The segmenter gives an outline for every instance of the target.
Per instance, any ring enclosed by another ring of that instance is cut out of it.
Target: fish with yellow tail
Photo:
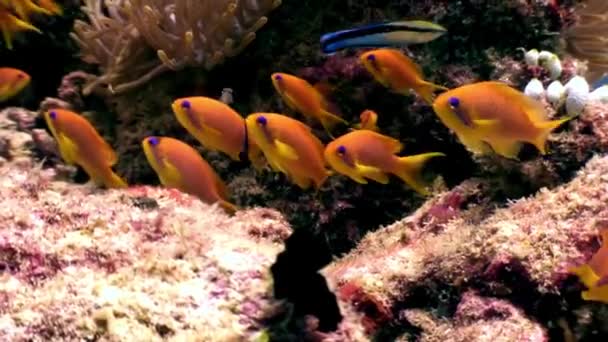
[[[487,81],[467,85],[456,88],[439,95],[433,104],[434,110],[443,124],[453,131],[464,145],[472,152],[478,154],[486,154],[492,151],[507,158],[516,159],[524,143],[532,143],[542,155],[546,153],[546,141],[550,133],[572,117],[555,120],[549,120],[545,109],[542,104],[511,87],[501,82]]]
[[[447,90],[448,88],[429,82],[423,79],[422,71],[419,66],[399,50],[388,48],[383,48],[369,51],[362,54],[359,58],[362,65],[372,74],[376,81],[395,92],[405,95],[409,95],[411,89],[424,99],[427,103],[432,104],[435,91],[443,90]]]
[[[271,167],[276,171],[284,173],[290,180],[303,189],[307,189],[311,186],[319,189],[331,173],[326,167],[323,155],[324,146],[320,140],[312,134],[310,127],[301,122],[286,116],[274,113],[253,113],[246,118],[247,129],[251,137],[263,152]]]
[[[336,114],[337,110],[333,104],[326,99],[326,88],[323,83],[314,86],[305,80],[285,73],[273,73],[271,76],[273,85],[275,89],[288,106],[293,110],[298,112],[309,118],[319,121],[330,136],[333,128],[338,124],[348,125],[348,122]]]
[[[428,160],[435,157],[446,156],[442,153],[434,152],[402,157],[395,155],[402,150],[404,144],[393,138],[368,130],[357,130],[346,134],[329,143],[326,147],[324,153],[325,158],[329,165],[337,172],[344,175],[361,184],[367,184],[367,178],[382,184],[389,184],[388,174],[393,174],[398,177],[420,194],[426,195],[430,194],[421,178],[422,169]]]
[[[379,129],[377,125],[378,116],[376,112],[371,110],[364,110],[360,115],[360,123],[359,123],[353,126],[357,129],[361,129],[375,131],[379,131]]]
[[[256,169],[261,169],[263,162],[261,151],[248,136],[244,118],[225,103],[208,97],[197,96],[177,99],[172,104],[173,111],[179,123],[206,148],[223,152],[236,161],[244,161],[248,158]]]
[[[19,93],[30,83],[31,77],[25,72],[21,70],[13,68],[7,67],[0,67],[0,102],[3,102],[13,97]]]
[[[92,125],[85,118],[78,114],[68,110],[60,109],[53,109],[44,113],[44,118],[48,127],[58,144],[61,157],[66,163],[81,166],[95,184],[103,185],[107,188],[123,188],[128,186],[126,182],[112,170],[112,166],[116,164],[117,160],[117,156],[115,152],[107,142],[103,139]]]
[[[601,232],[602,239],[602,243],[599,250],[594,254],[588,262],[580,266],[574,267],[568,271],[577,275],[581,281],[587,288],[587,290],[582,292],[582,297],[584,300],[597,301],[608,304],[608,229],[604,228]]]
[[[142,146],[145,155],[150,165],[158,175],[159,179],[164,186],[174,188],[197,197],[202,201],[210,205],[216,203],[231,215],[237,211],[237,206],[227,201],[228,193],[223,182],[213,169],[194,148],[179,140],[168,137],[149,136],[143,139]]]

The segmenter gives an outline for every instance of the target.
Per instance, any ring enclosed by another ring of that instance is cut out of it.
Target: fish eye
[[[344,155],[346,153],[346,149],[345,146],[341,145],[337,148],[337,153],[340,155]]]
[[[57,112],[55,111],[51,111],[49,114],[50,118],[52,119],[56,119],[57,115]]]
[[[371,62],[375,61],[376,57],[374,54],[370,54],[367,56],[367,60],[369,61],[373,61]]]
[[[190,101],[186,100],[185,100],[183,101],[182,101],[180,105],[181,105],[181,107],[185,109],[189,109],[191,108],[191,104]]]
[[[19,79],[22,79],[26,76],[24,74],[20,73],[15,76]]]
[[[280,81],[284,78],[280,75],[275,75],[275,80]]]
[[[459,107],[460,103],[459,99],[455,97],[451,97],[448,99],[448,103],[451,107],[455,108]]]
[[[160,140],[156,137],[150,137],[149,139],[148,137],[148,142],[151,146],[155,146],[158,145],[159,141]]]
[[[267,119],[263,116],[259,116],[256,120],[257,123],[261,125],[266,125],[267,123]]]

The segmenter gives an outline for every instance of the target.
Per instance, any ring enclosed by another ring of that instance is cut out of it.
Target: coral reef
[[[260,208],[243,211],[231,219],[215,206],[208,206],[194,198],[176,191],[150,187],[134,187],[126,191],[97,191],[88,187],[52,180],[57,175],[54,169],[40,169],[28,157],[19,161],[14,157],[0,166],[0,197],[4,210],[0,215],[0,268],[4,271],[0,279],[0,340],[20,341],[36,339],[61,340],[103,339],[128,342],[135,336],[147,341],[192,339],[210,341],[250,340],[264,333],[263,319],[267,314],[280,309],[281,304],[273,299],[269,268],[282,248],[282,242],[290,235],[290,229],[278,212]],[[13,145],[13,150],[27,150],[26,146]]]
[[[484,297],[505,298],[547,327],[557,326],[556,318],[569,316],[572,308],[580,305],[580,288],[574,287],[568,269],[587,260],[598,247],[598,230],[605,225],[608,213],[605,204],[608,199],[608,157],[598,156],[589,161],[571,182],[551,190],[543,189],[534,196],[517,200],[506,207],[494,210],[485,203],[475,203],[474,198],[486,198],[488,194],[478,194],[480,187],[457,187],[432,199],[410,216],[398,222],[366,236],[353,252],[326,268],[324,272],[342,300],[363,314],[362,320],[371,333],[391,323],[407,324],[412,314],[409,309],[430,310],[444,319],[460,321],[462,311],[479,310],[479,306],[470,306],[466,310],[454,304],[465,300],[463,293],[472,290],[480,291]],[[546,341],[537,324],[529,324],[524,333],[515,331],[520,336],[540,336],[532,340]],[[595,329],[580,330],[577,339],[581,340]],[[452,202],[453,196],[460,199],[446,211],[445,201]],[[415,314],[413,325],[421,326],[419,314]],[[463,336],[454,336],[449,341],[464,341]],[[520,340],[510,336],[508,340]]]
[[[72,37],[80,47],[83,61],[99,65],[103,75],[91,81],[82,91],[86,96],[98,87],[104,87],[113,94],[119,94],[140,86],[166,71],[182,69],[187,66],[203,66],[208,69],[239,53],[255,39],[255,32],[265,25],[268,19],[264,16],[279,5],[281,0],[210,0],[204,1],[178,0],[122,0],[118,1],[86,0],[83,10],[88,16],[89,22],[76,21]]]

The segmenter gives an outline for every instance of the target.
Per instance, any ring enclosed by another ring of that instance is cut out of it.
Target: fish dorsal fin
[[[313,85],[313,88],[318,91],[321,95],[326,96],[328,96],[332,94],[334,88],[329,82],[325,81],[321,81]]]
[[[387,49],[388,53],[392,55],[403,63],[407,65],[414,70],[420,74],[422,74],[422,70],[421,66],[416,63],[409,57],[406,54],[399,50],[395,49]]]
[[[381,140],[383,144],[385,144],[388,150],[393,154],[398,153],[403,149],[404,145],[398,140],[394,138],[374,132],[373,131],[366,130],[361,132],[369,133],[373,134]]]
[[[501,94],[507,98],[510,102],[518,105],[521,109],[528,117],[532,122],[546,121],[548,118],[547,113],[542,103],[524,94],[504,83],[495,81],[492,81],[487,83],[489,83],[497,87]]]
[[[291,160],[298,160],[299,158],[297,152],[289,145],[277,139],[275,139],[274,143],[278,153],[281,157]]]

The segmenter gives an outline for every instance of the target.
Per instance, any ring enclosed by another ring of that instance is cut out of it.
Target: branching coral
[[[83,60],[90,63],[99,64],[104,74],[84,88],[84,93],[88,94],[100,85],[106,85],[112,93],[121,93],[135,88],[167,70],[178,70],[188,66],[203,66],[208,69],[239,53],[255,39],[255,32],[267,23],[266,14],[281,4],[281,0],[207,0],[203,1],[185,0],[86,0],[83,10],[88,16],[90,22],[77,21],[72,36],[80,46]]]
[[[608,2],[601,0],[590,0],[583,3],[576,11],[577,18],[576,23],[567,29],[564,33],[567,45],[567,51],[579,59],[587,60],[589,69],[587,73],[586,78],[593,82],[601,77],[604,73],[608,72]]]

